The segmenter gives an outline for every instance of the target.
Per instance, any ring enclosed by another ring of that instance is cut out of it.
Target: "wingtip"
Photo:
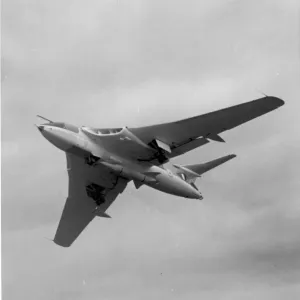
[[[56,238],[52,239],[47,237],[44,237],[45,239],[49,241],[54,243],[55,244],[64,248],[67,248],[71,246],[71,244],[69,244],[63,243],[55,239]]]
[[[54,239],[55,240],[52,240],[55,244],[61,247],[65,248],[69,248],[71,245],[72,244],[66,243],[65,243],[58,241]]]
[[[235,154],[230,154],[222,158],[226,159],[224,160],[227,161],[232,159],[238,156]]]
[[[270,103],[271,104],[276,108],[283,106],[285,103],[285,101],[277,97],[273,96],[267,96],[263,98],[269,99],[268,100]]]

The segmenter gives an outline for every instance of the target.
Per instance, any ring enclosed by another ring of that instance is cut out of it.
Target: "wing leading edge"
[[[223,139],[218,135],[222,132],[229,130],[278,108],[284,104],[284,101],[276,97],[266,96],[268,97],[261,98],[248,102],[233,106],[209,113],[178,121],[150,126],[135,128],[129,128],[130,131],[147,144],[156,139],[170,146],[172,152],[168,157],[173,157],[184,153],[207,143],[212,140],[223,142]]]

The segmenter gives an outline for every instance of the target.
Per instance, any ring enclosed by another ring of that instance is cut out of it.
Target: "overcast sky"
[[[300,159],[299,116],[299,10],[296,1],[183,1],[105,0],[78,1],[3,0],[2,6],[2,272],[4,299],[200,299],[300,299],[300,240],[299,163]],[[113,219],[96,219],[70,248],[62,248],[49,241],[54,236],[68,190],[65,155],[46,141],[34,126],[36,113],[54,120],[100,127],[141,126],[189,117],[261,97],[259,91],[285,99],[286,105],[267,115],[221,135],[228,143],[213,142],[174,160],[182,164],[198,163],[233,153],[238,157],[208,173],[198,183],[205,201],[188,200],[167,195],[145,186],[136,191],[132,183],[107,211]]]

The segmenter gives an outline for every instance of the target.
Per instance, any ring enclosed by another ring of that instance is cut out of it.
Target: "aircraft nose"
[[[36,125],[39,131],[42,132],[44,129],[44,125]]]
[[[65,151],[69,149],[74,146],[78,146],[78,138],[71,132],[63,128],[52,126],[54,125],[42,124],[40,125],[36,125],[38,129],[41,133],[48,141],[61,150]]]

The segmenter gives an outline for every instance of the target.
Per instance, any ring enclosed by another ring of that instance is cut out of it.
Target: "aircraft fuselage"
[[[82,128],[78,128],[72,125],[68,125],[63,123],[51,123],[47,124],[38,125],[38,129],[47,140],[62,151],[68,152],[84,158],[95,157],[95,162],[91,164],[91,168],[95,168],[100,164],[108,168],[117,175],[133,181],[141,185],[144,184],[166,193],[182,197],[197,199],[203,199],[201,193],[188,183],[172,172],[164,167],[147,162],[140,162],[120,154],[120,148],[114,151],[114,147],[110,147],[95,139]]]

